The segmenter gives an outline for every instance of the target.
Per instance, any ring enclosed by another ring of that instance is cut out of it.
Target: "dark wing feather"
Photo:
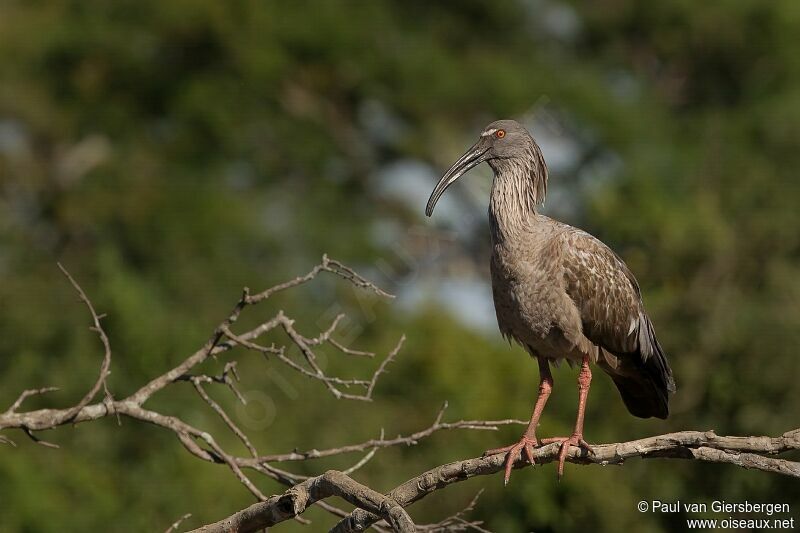
[[[566,291],[579,309],[584,335],[603,350],[597,362],[614,380],[629,411],[636,416],[665,418],[668,414],[668,393],[675,391],[675,383],[665,354],[656,337],[652,323],[645,312],[638,283],[621,258],[599,240],[581,230],[571,230],[562,235],[561,249]]]

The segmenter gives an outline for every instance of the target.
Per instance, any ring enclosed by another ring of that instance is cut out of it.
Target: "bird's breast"
[[[522,343],[525,338],[531,336],[543,337],[547,335],[555,321],[558,282],[543,264],[534,257],[524,258],[510,250],[500,250],[493,256],[491,267],[494,302],[501,331],[510,334]]]
[[[557,359],[571,356],[583,338],[579,315],[574,304],[565,291],[563,277],[555,261],[550,261],[544,250],[530,243],[527,247],[514,249],[507,246],[495,246],[490,267],[495,308],[499,327],[503,335],[514,340],[539,356]],[[580,360],[580,355],[576,353],[576,358]]]

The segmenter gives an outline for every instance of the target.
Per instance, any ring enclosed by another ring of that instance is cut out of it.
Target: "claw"
[[[524,447],[524,451],[527,459],[531,465],[535,464],[535,460],[533,454],[533,446],[529,443],[527,443]]]
[[[533,449],[540,445],[537,437],[529,437],[523,436],[517,443],[504,447],[488,450],[483,455],[484,457],[504,453],[506,454],[504,472],[504,485],[508,484],[513,466],[517,459],[521,457],[523,453],[530,464],[535,464]]]
[[[583,438],[581,434],[574,434],[569,437],[557,437],[542,439],[542,444],[548,444],[556,442],[560,443],[558,459],[558,466],[557,473],[559,482],[563,476],[564,466],[567,454],[568,454],[570,446],[576,446],[580,448],[590,455],[595,455],[595,453],[591,446]]]

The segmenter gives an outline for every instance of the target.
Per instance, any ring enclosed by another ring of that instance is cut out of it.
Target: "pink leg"
[[[553,388],[553,380],[547,360],[542,358],[537,358],[540,375],[540,382],[538,395],[530,421],[525,432],[519,442],[505,447],[488,450],[484,453],[484,456],[506,453],[504,483],[508,483],[514,462],[524,453],[531,464],[534,464],[533,451],[533,446],[539,446],[539,442],[536,436],[536,429],[543,410]]]
[[[558,475],[559,480],[563,476],[564,464],[570,446],[574,445],[583,448],[589,453],[593,453],[591,446],[583,439],[583,432],[585,409],[592,376],[589,366],[589,356],[583,358],[578,380],[579,398],[578,411],[575,426],[573,433],[570,437],[559,437],[542,439],[542,444],[548,444],[554,442],[561,442],[560,452],[559,450]]]

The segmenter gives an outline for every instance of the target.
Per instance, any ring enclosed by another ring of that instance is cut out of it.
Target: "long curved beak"
[[[448,187],[469,170],[488,159],[486,155],[488,151],[488,147],[484,147],[480,141],[474,145],[460,158],[452,165],[442,177],[434,189],[430,197],[426,207],[426,216],[431,216],[437,202]]]

